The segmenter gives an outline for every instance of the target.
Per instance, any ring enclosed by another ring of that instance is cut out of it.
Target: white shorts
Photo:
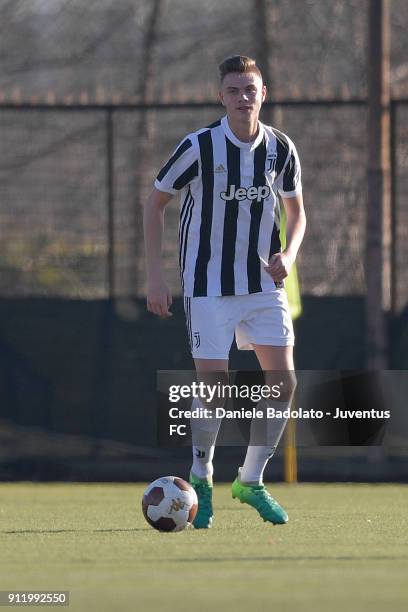
[[[235,336],[238,349],[243,350],[253,350],[253,344],[280,346],[290,346],[294,344],[294,335],[287,297],[285,289],[278,289],[273,292],[231,296],[185,297],[184,302],[189,340],[193,358],[216,359],[228,359],[235,331]]]

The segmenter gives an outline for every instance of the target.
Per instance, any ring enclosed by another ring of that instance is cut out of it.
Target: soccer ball
[[[142,508],[144,516],[149,524],[157,530],[166,532],[175,531],[180,531],[191,525],[197,512],[198,504],[197,494],[190,484],[181,478],[173,476],[167,476],[158,479],[151,483],[147,488],[144,493],[142,501]]]

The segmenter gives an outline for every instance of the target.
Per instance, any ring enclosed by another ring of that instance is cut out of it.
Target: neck
[[[240,122],[233,119],[228,116],[228,123],[231,130],[238,139],[243,142],[251,142],[255,140],[258,134],[259,130],[258,119],[251,119],[247,121]]]

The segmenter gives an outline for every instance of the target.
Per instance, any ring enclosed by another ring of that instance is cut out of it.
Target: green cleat
[[[197,477],[190,471],[190,477],[189,479],[190,483],[196,492],[198,500],[198,510],[195,518],[193,522],[194,529],[206,529],[211,528],[213,520],[212,496],[213,488],[212,479],[201,479]]]
[[[279,504],[269,493],[263,484],[257,485],[244,484],[237,477],[232,486],[232,498],[237,498],[243,503],[247,503],[256,509],[265,522],[267,521],[276,524],[285,524],[288,520],[288,516],[284,509]]]

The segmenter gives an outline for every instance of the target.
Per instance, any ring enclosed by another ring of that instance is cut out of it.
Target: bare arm
[[[287,218],[286,229],[286,246],[284,252],[273,254],[269,262],[269,265],[264,268],[272,277],[275,282],[283,281],[288,275],[291,267],[295,261],[299,249],[302,242],[306,226],[306,217],[303,204],[303,200],[302,193],[293,197],[282,198]]]
[[[165,318],[173,315],[169,310],[172,300],[170,291],[165,281],[162,262],[162,248],[164,224],[164,211],[166,206],[173,196],[168,193],[160,191],[154,188],[148,199],[144,209],[144,218],[143,216],[146,262],[147,286],[147,309],[151,312]]]

